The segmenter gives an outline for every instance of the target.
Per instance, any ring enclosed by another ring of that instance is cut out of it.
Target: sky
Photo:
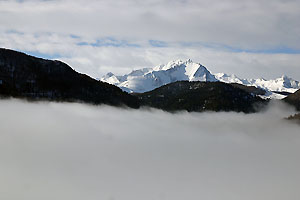
[[[299,174],[300,162],[299,157],[300,143],[299,125],[288,122],[282,119],[296,112],[291,108],[283,104],[271,103],[268,109],[257,114],[229,113],[189,113],[185,112],[173,114],[157,110],[129,110],[106,106],[94,106],[72,103],[31,103],[12,99],[0,101],[0,163],[0,199],[45,200],[83,200],[177,200],[188,199],[227,200],[280,200],[284,199],[295,200],[299,199],[300,172]]]
[[[242,78],[275,78],[285,74],[300,81],[300,0],[294,0],[173,0],[88,0],[0,0],[0,47],[14,49],[33,55],[49,59],[57,59],[68,63],[71,67],[80,72],[98,78],[109,72],[120,75],[129,72],[133,69],[152,67],[180,59],[184,60],[189,58],[204,65],[213,73],[223,72],[237,75]]]

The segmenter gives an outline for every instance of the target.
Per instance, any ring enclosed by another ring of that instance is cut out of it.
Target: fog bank
[[[15,200],[83,200],[180,200],[187,199],[222,200],[298,200],[300,196],[300,161],[299,157],[300,147],[300,137],[299,126],[281,119],[294,113],[293,109],[280,103],[272,103],[268,109],[258,114],[226,113],[182,113],[172,114],[157,110],[129,110],[103,106],[91,106],[82,104],[40,103],[28,103],[17,100],[0,100],[0,199]]]

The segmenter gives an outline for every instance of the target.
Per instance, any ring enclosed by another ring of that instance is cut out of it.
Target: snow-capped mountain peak
[[[242,84],[248,86],[254,86],[266,90],[266,96],[273,98],[284,98],[285,96],[281,94],[273,93],[276,92],[284,92],[293,93],[300,88],[300,83],[297,81],[284,75],[279,78],[271,80],[267,80],[263,78],[255,79],[243,79],[233,74],[219,73],[213,74],[204,66],[199,63],[194,62],[190,59],[184,61],[180,60],[172,61],[166,64],[159,65],[153,68],[146,68],[135,70],[128,74],[121,76],[117,76],[112,73],[109,73],[101,78],[101,81],[107,82],[115,85],[128,92],[136,92],[140,93],[152,90],[166,84],[173,82],[185,80],[192,81],[201,81],[214,82],[219,81],[229,83],[237,83]]]
[[[298,89],[299,85],[299,82],[290,78],[285,75],[282,75],[280,78],[276,79],[276,82],[282,84],[285,88],[289,88]]]
[[[234,83],[245,84],[245,80],[241,79],[235,75],[233,74],[229,75],[224,73],[217,73],[213,75],[215,76],[215,78],[222,82],[230,83]]]
[[[111,84],[116,85],[121,82],[118,80],[118,78],[112,73],[110,72],[108,73],[100,79],[101,81],[106,80],[103,82],[106,82]]]
[[[276,92],[284,92],[293,93],[299,89],[300,89],[300,83],[297,81],[284,75],[283,74],[280,78],[268,80],[264,78],[252,79],[242,79],[234,75],[229,75],[222,73],[218,73],[213,75],[220,81],[228,83],[237,83],[249,86],[254,86],[258,88],[264,89],[266,91],[266,95],[267,97],[276,98],[284,98],[285,96],[286,95],[276,94]]]
[[[175,67],[177,67],[181,65],[184,65],[189,63],[193,63],[194,62],[190,59],[186,60],[187,61],[183,61],[179,59],[177,60],[171,61],[166,64],[162,64],[157,66],[153,68],[153,71],[159,71],[163,70],[165,71]]]
[[[101,80],[118,86],[124,90],[128,92],[142,92],[149,91],[161,86],[169,83],[183,80],[194,81],[218,81],[204,66],[199,63],[194,63],[191,59],[185,60],[187,61],[178,60],[170,62],[165,65],[159,65],[153,68],[146,68],[139,70],[135,70],[128,74],[121,76],[116,76],[110,73],[105,76],[101,78]]]

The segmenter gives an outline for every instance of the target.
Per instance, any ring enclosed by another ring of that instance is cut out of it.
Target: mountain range
[[[141,93],[149,91],[164,85],[178,81],[194,81],[215,82],[236,83],[248,86],[254,86],[264,90],[265,94],[261,95],[262,98],[268,98],[283,99],[288,95],[300,89],[300,83],[297,81],[284,75],[282,77],[272,80],[267,80],[262,78],[258,79],[244,79],[240,78],[235,75],[230,75],[223,73],[212,74],[207,68],[199,63],[196,63],[189,59],[185,61],[179,60],[170,62],[164,65],[160,65],[153,68],[145,68],[132,71],[131,73],[120,76],[115,75],[112,73],[108,73],[99,80],[118,86],[123,90],[130,93]]]
[[[184,62],[180,61],[173,62],[150,69],[136,70],[129,74],[124,76],[116,76],[112,74],[108,74],[105,78],[108,82],[113,82],[125,90],[129,90],[130,93],[123,91],[117,86],[94,79],[84,74],[79,73],[63,62],[55,60],[48,60],[31,56],[23,53],[12,50],[0,48],[0,98],[8,98],[12,97],[33,100],[61,101],[66,102],[81,102],[93,104],[105,104],[115,106],[124,106],[132,108],[147,107],[152,107],[172,112],[181,110],[202,112],[203,111],[232,111],[249,113],[259,111],[259,109],[269,101],[262,98],[268,96],[270,92],[273,95],[289,96],[283,99],[300,110],[300,90],[290,95],[300,85],[297,81],[284,77],[274,80],[252,80],[240,79],[233,75],[217,74],[212,74],[202,65],[188,60]],[[253,86],[260,84],[261,87]],[[142,92],[146,90],[152,91]]]

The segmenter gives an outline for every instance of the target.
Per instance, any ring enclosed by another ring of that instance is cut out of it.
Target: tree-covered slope
[[[295,93],[291,94],[287,97],[284,99],[284,101],[296,107],[297,110],[300,110],[300,90],[296,91]]]
[[[141,100],[141,105],[153,107],[170,111],[184,110],[191,111],[233,111],[249,113],[250,112],[255,112],[255,105],[260,103],[264,103],[265,101],[259,97],[254,94],[248,92],[243,89],[239,88],[235,85],[219,82],[197,82],[181,81],[169,84],[156,89],[152,91],[140,94],[133,94]]]
[[[23,53],[5,49],[0,49],[0,92],[1,96],[7,96],[34,99],[42,99],[60,101],[82,101],[87,103],[117,105],[124,105],[135,108],[139,107],[138,99],[128,94],[117,87],[94,79],[86,75],[78,73],[66,64],[62,62],[42,59],[30,56]]]

